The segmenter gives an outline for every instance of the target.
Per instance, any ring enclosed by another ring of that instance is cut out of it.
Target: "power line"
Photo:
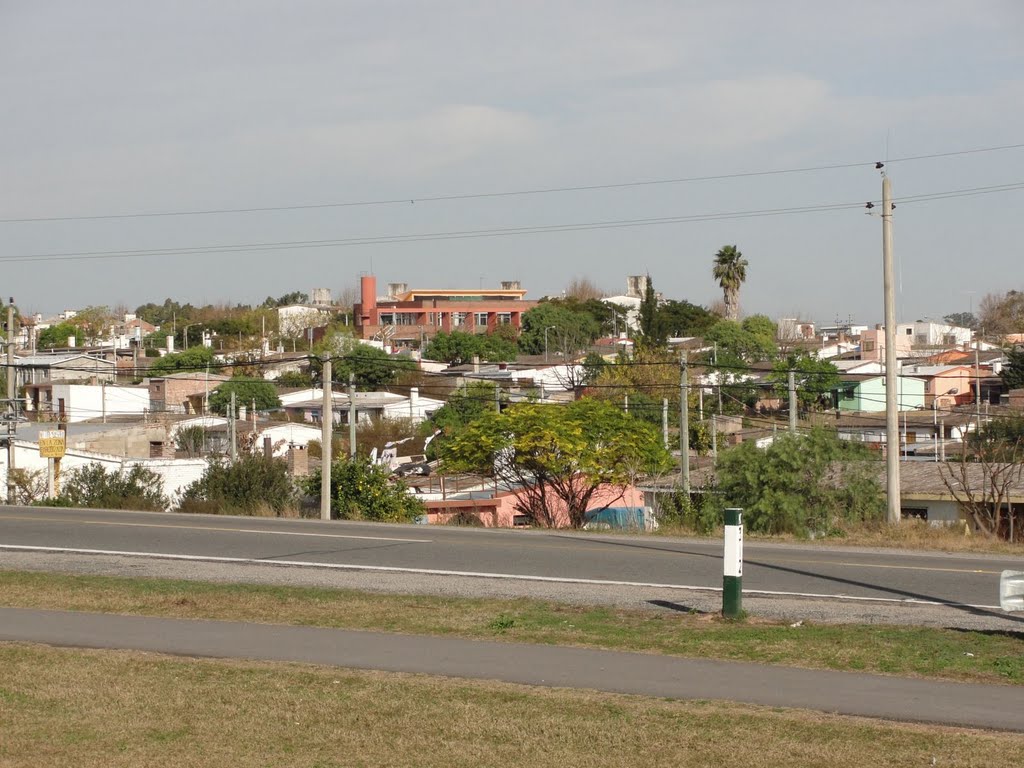
[[[443,195],[409,196],[371,200],[272,206],[158,211],[110,214],[21,217],[0,219],[0,223],[21,223],[199,216],[358,207],[406,205],[420,203],[502,198],[548,194],[634,188],[816,172],[874,166],[875,160],[811,166],[670,178],[569,186]],[[1024,143],[1011,144],[887,159],[886,164],[917,161],[1010,150],[1024,148]]]
[[[405,235],[397,234],[331,239],[245,243],[166,248],[45,253],[0,257],[1,262],[21,262],[68,261],[177,255],[202,255],[332,247],[344,247],[512,236],[610,229],[616,229],[777,216],[859,209],[865,207],[863,202],[838,203],[652,218],[607,220],[601,221],[411,234]],[[899,203],[915,203],[1013,191],[1024,189],[1024,181],[1005,184],[921,194],[898,199]]]

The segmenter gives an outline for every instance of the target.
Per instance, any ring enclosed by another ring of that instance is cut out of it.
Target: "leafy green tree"
[[[861,445],[840,439],[835,433],[822,429],[815,429],[805,435],[786,435],[778,437],[769,448],[761,449],[749,440],[720,454],[716,471],[719,489],[726,504],[744,508],[746,525],[754,532],[806,535],[812,532],[827,532],[846,522],[880,520],[884,513],[884,498],[876,472],[872,471],[870,450]]]
[[[730,320],[721,320],[704,335],[705,344],[716,344],[716,356],[712,363],[723,369],[727,367],[742,369],[747,367],[749,363],[771,360],[776,354],[776,347],[773,339],[758,331],[765,330],[756,324],[752,330]]]
[[[379,390],[393,383],[401,373],[416,369],[415,362],[407,358],[390,355],[384,351],[368,345],[358,344],[349,352],[333,363],[333,380],[339,383],[348,384],[349,374],[353,372],[358,389],[369,391]]]
[[[441,331],[432,338],[424,351],[424,356],[428,359],[457,365],[470,362],[474,356],[479,356],[481,360],[489,362],[514,361],[518,352],[515,343],[497,334],[472,334],[460,331],[445,332]]]
[[[522,328],[519,340],[519,347],[525,354],[538,355],[545,353],[545,331],[547,330],[547,350],[549,355],[557,354],[566,359],[573,358],[593,342],[600,332],[600,324],[587,312],[575,312],[552,301],[541,303],[524,313],[522,317]]]
[[[819,359],[801,351],[789,353],[786,357],[776,362],[770,380],[774,382],[776,393],[783,398],[788,398],[788,375],[791,370],[795,372],[794,376],[798,402],[803,409],[826,407],[830,404],[831,393],[839,387],[840,381],[838,369],[829,361]]]
[[[76,337],[76,341],[80,336],[80,331],[78,327],[69,322],[62,322],[49,327],[41,331],[38,337],[37,344],[38,348],[45,348],[64,347],[68,346],[69,337]]]
[[[763,341],[766,346],[774,349],[776,345],[778,334],[777,324],[764,314],[756,314],[747,317],[742,321],[741,326],[744,330]]]
[[[956,312],[944,316],[945,322],[954,326],[972,329],[978,329],[978,318],[971,312]]]
[[[702,336],[721,319],[703,306],[693,304],[687,301],[667,300],[658,307],[657,320],[661,330],[666,336],[687,337]]]
[[[190,304],[183,305],[167,297],[162,304],[149,303],[141,305],[135,309],[135,313],[139,318],[153,325],[160,326],[168,325],[175,321],[180,322],[187,322],[197,310]]]
[[[740,288],[746,279],[748,262],[742,255],[735,245],[724,245],[715,255],[713,267],[713,276],[722,289],[726,308],[726,319],[737,322],[739,313],[739,294]]]
[[[309,303],[309,294],[299,291],[294,291],[285,294],[275,299],[270,296],[266,298],[261,306],[265,308],[276,308],[278,307]]]
[[[254,401],[257,412],[278,408],[282,406],[274,383],[269,380],[237,377],[221,383],[209,397],[209,407],[215,413],[224,415],[230,407],[231,395],[235,393],[236,411],[243,407],[250,408]]]
[[[663,325],[660,321],[658,301],[651,278],[647,274],[644,294],[639,309],[639,317],[638,340],[639,344],[651,348],[660,348],[664,346],[666,341],[666,335]]]
[[[93,463],[72,469],[63,475],[57,503],[65,506],[107,509],[124,509],[150,511],[163,511],[170,505],[163,492],[163,481],[159,475],[140,465],[133,465],[129,468],[108,471],[99,463]]]
[[[1000,376],[1005,386],[1010,390],[1024,387],[1024,348],[1016,348],[1007,351],[1007,363],[1001,371]]]
[[[608,508],[621,498],[621,491],[641,474],[664,470],[671,461],[655,428],[624,413],[612,404],[584,398],[564,406],[529,404],[513,405],[501,413],[487,412],[458,433],[444,448],[443,457],[447,470],[473,472],[492,476],[501,486],[521,488],[515,508],[535,525],[550,527],[558,524],[563,512],[572,528],[582,527],[588,508]],[[619,489],[619,497],[600,496],[599,489]]]
[[[188,486],[183,492],[179,507],[180,512],[222,514],[253,514],[269,508],[279,515],[296,504],[295,489],[288,474],[286,464],[282,459],[267,458],[262,453],[243,454],[233,463],[221,457],[211,457],[202,477]]]
[[[437,458],[444,444],[465,427],[488,412],[495,411],[495,396],[496,384],[483,381],[473,381],[452,393],[445,404],[432,415],[419,430],[423,438],[440,430],[425,450],[429,459]]]
[[[213,362],[213,352],[209,348],[198,346],[181,352],[169,354],[159,358],[150,365],[148,372],[149,377],[159,377],[181,372],[195,372],[207,370]]]
[[[277,386],[287,388],[299,388],[310,387],[314,382],[312,375],[308,372],[296,371],[287,371],[280,374],[274,382]]]
[[[387,469],[377,464],[372,464],[359,457],[352,459],[345,456],[331,464],[331,512],[333,518],[368,520],[386,522],[410,522],[425,511],[424,504],[409,493],[404,483],[391,477]],[[322,472],[317,468],[306,482],[306,491],[309,496],[319,497],[322,483]]]

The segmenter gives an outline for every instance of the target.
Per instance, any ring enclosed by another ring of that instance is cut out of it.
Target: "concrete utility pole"
[[[689,494],[690,486],[689,457],[689,427],[688,404],[688,360],[687,351],[683,350],[681,354],[680,367],[680,441],[681,463],[681,484],[684,492]]]
[[[669,450],[669,435],[668,424],[669,402],[667,398],[663,398],[662,421],[663,441],[665,449]]]
[[[357,415],[355,395],[355,389],[354,372],[350,372],[348,389],[349,399],[349,429],[350,457],[354,459],[356,455],[357,441],[356,433]]]
[[[230,428],[230,459],[233,464],[237,460],[237,427],[236,404],[236,391],[231,391],[229,424]]]
[[[797,404],[797,396],[795,380],[795,372],[791,370],[788,374],[789,402],[789,430],[791,434],[795,435],[797,431],[797,417],[798,413]]]
[[[979,354],[980,350],[980,339],[976,339],[974,362],[976,418],[976,433],[980,435],[982,427],[981,412],[981,387]]]
[[[892,222],[893,211],[891,183],[889,177],[883,174],[882,185],[883,274],[884,298],[884,313],[886,412],[887,523],[898,524],[901,518],[900,489],[898,397],[896,342],[895,283],[894,279]]]
[[[323,359],[323,384],[321,420],[322,426],[321,447],[321,497],[320,502],[321,520],[331,520],[331,461],[333,413],[332,374],[332,364],[330,358],[325,355]]]
[[[712,446],[711,448],[713,461],[717,463],[717,418],[716,414],[712,413],[711,418],[711,434]]]
[[[7,504],[15,504],[15,488],[13,474],[15,467],[15,447],[14,442],[16,431],[16,421],[18,410],[16,400],[16,389],[14,359],[14,298],[10,297],[7,313],[7,335],[6,397],[7,399],[6,410],[9,420],[7,424]]]

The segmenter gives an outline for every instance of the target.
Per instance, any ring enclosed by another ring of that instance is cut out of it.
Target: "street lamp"
[[[544,359],[546,364],[548,361],[548,331],[557,327],[555,326],[549,326],[544,329]]]

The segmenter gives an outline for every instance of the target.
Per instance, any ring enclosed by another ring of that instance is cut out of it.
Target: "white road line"
[[[74,520],[74,524],[128,527],[161,528],[167,529],[193,531],[206,531],[255,534],[264,535],[298,536],[379,541],[389,541],[405,543],[433,543],[433,540],[375,536],[285,531],[209,526],[177,524],[137,523],[116,521],[94,520]],[[65,522],[65,518],[27,517],[19,517],[3,515],[0,519],[7,520],[23,520],[35,522]]]
[[[539,582],[653,588],[687,591],[722,592],[722,587],[547,576],[382,566],[252,558],[241,558],[162,553],[104,550],[0,544],[0,551],[17,551],[120,556],[219,563],[319,568],[337,570],[385,572]],[[744,589],[743,594],[751,596],[791,597],[861,602],[904,604],[931,606],[951,606],[1001,611],[1000,605],[965,604],[951,601],[935,601],[912,598],[894,598],[855,596],[838,594],[813,593]]]

